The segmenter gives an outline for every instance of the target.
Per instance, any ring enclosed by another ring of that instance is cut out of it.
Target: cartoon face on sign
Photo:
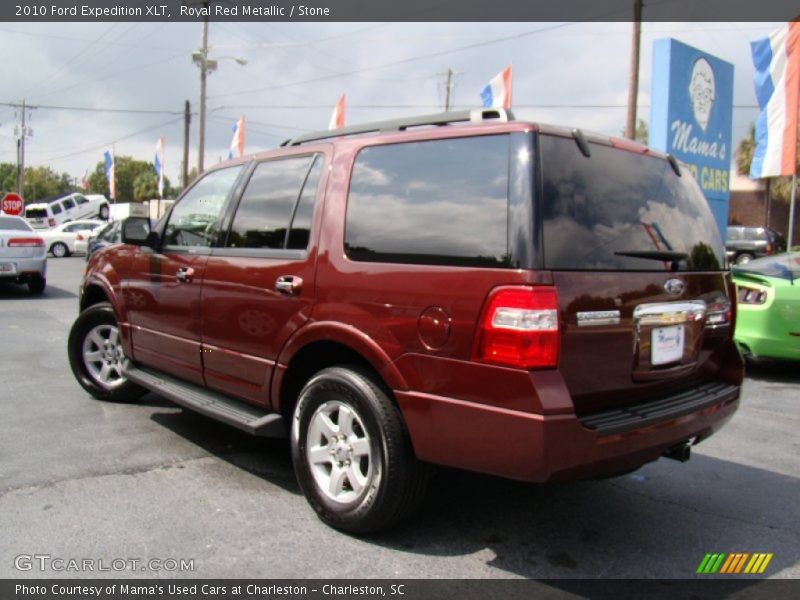
[[[709,62],[704,58],[700,58],[694,64],[689,86],[689,93],[693,109],[695,119],[705,133],[707,128],[711,111],[715,98],[715,80],[713,70]]]

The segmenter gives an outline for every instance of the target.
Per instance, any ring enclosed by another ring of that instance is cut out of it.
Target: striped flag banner
[[[343,128],[345,123],[345,94],[342,94],[336,104],[330,119],[328,129],[331,130]]]
[[[769,37],[750,43],[755,69],[755,89],[760,111],[755,130],[756,146],[751,164],[750,178],[760,178],[796,174],[798,120],[798,97],[800,93],[800,22],[793,21],[773,32]]]
[[[158,138],[155,151],[154,162],[154,167],[157,179],[157,186],[159,198],[163,198],[164,178],[164,137],[162,136]]]
[[[116,198],[115,181],[115,165],[113,151],[105,151],[104,155],[106,176],[107,178],[109,190],[109,196],[112,200]]]
[[[235,124],[233,128],[233,135],[229,149],[228,159],[236,157],[241,157],[244,155],[245,135],[244,129],[245,127],[245,116],[243,115]]]
[[[489,108],[500,108],[509,109],[511,105],[512,77],[512,67],[510,65],[505,68],[486,85],[481,92],[482,106]]]

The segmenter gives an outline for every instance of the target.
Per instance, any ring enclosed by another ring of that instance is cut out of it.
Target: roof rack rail
[[[372,132],[391,131],[402,131],[411,127],[435,125],[440,126],[460,122],[466,122],[479,123],[490,120],[502,122],[514,121],[514,116],[510,110],[495,108],[482,108],[473,110],[451,111],[433,114],[367,123],[331,130],[325,130],[302,135],[284,141],[281,146],[292,146],[314,141]]]

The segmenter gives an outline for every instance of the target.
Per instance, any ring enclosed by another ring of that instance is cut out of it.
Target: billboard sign
[[[707,53],[670,38],[655,40],[653,48],[652,95],[649,129],[649,143],[653,148],[669,153],[688,165],[698,182],[708,201],[723,237],[727,226],[730,172],[733,150],[731,143],[733,97],[733,65]]]

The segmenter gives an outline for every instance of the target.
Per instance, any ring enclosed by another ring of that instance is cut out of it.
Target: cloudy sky
[[[209,77],[206,166],[226,156],[234,120],[246,114],[246,153],[272,148],[291,135],[326,128],[338,95],[347,93],[347,124],[434,112],[443,108],[445,72],[454,70],[454,102],[457,109],[478,106],[480,89],[509,62],[514,68],[514,109],[518,118],[579,127],[616,135],[625,128],[631,23],[252,23],[210,23],[211,57],[219,58],[219,69]],[[102,159],[103,151],[113,145],[116,153],[151,161],[158,136],[166,136],[167,176],[174,182],[179,179],[183,132],[182,113],[185,99],[196,113],[199,102],[199,73],[190,56],[201,45],[200,23],[0,23],[0,54],[5,58],[0,87],[0,103],[26,102],[37,107],[28,114],[33,136],[26,141],[26,165],[47,165],[78,178]],[[780,23],[643,23],[638,115],[648,120],[652,41],[670,36],[722,58],[735,65],[733,145],[737,145],[757,116],[749,42],[767,35]],[[0,162],[16,162],[15,128],[21,111],[0,104]],[[193,115],[189,165],[197,162],[197,118]],[[231,60],[236,57],[248,60],[244,67]]]

